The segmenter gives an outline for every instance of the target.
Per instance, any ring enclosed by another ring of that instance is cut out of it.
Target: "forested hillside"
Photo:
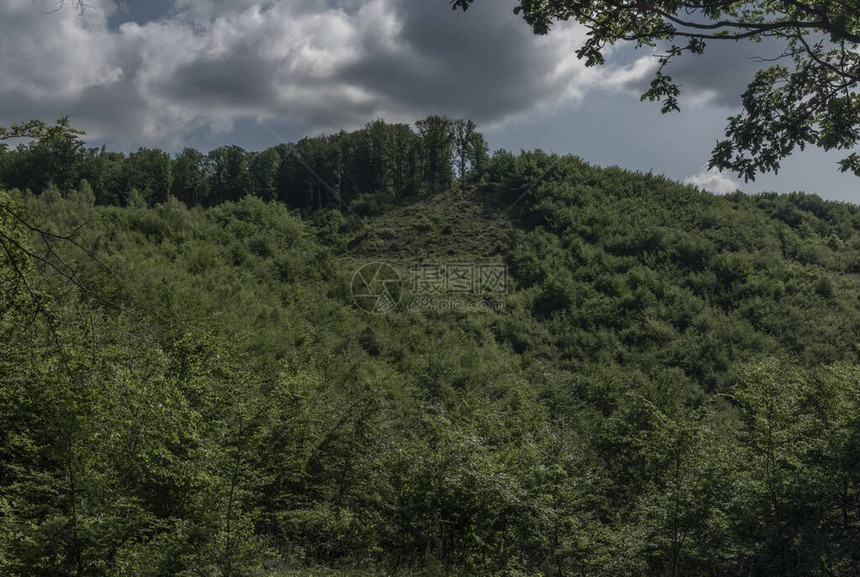
[[[0,153],[0,375],[0,574],[16,576],[471,575],[857,575],[860,552],[860,214],[857,207],[804,194],[715,197],[666,179],[535,152],[490,154],[472,123],[431,116],[412,128],[378,121],[359,131],[305,140],[253,154],[236,147],[176,155],[143,149],[128,156],[85,147],[72,133]]]

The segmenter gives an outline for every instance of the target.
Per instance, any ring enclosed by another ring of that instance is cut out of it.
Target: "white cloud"
[[[628,65],[623,67],[611,67],[605,79],[607,85],[613,88],[622,88],[627,90],[631,90],[638,94],[642,92],[642,87],[653,75],[659,66],[659,61],[653,55],[649,54],[638,57],[635,61]]]
[[[50,13],[54,3],[36,2],[24,0],[6,0],[0,8],[0,77],[4,78],[0,93],[11,90],[23,92],[34,100],[65,99],[78,98],[87,87],[114,83],[123,71],[110,57],[113,51],[114,37],[106,31],[106,14],[104,10],[94,11],[91,18],[72,17],[67,13]]]
[[[731,179],[723,174],[716,168],[712,168],[701,172],[684,180],[684,184],[694,186],[704,191],[719,195],[729,194],[735,192],[738,188],[737,184]]]

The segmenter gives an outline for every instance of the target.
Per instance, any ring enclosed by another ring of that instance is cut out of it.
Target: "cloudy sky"
[[[176,151],[187,145],[204,150],[230,143],[255,151],[305,136],[361,127],[371,119],[411,122],[434,113],[474,119],[493,148],[532,149],[575,154],[590,162],[664,174],[719,193],[738,187],[747,192],[804,190],[834,199],[860,202],[860,179],[837,172],[837,156],[811,151],[789,158],[778,176],[763,176],[753,183],[732,182],[732,175],[704,171],[712,147],[723,132],[726,117],[739,111],[738,96],[756,69],[755,57],[774,57],[779,48],[747,44],[714,45],[707,56],[679,61],[669,73],[683,84],[682,113],[662,116],[657,103],[640,103],[639,96],[655,66],[649,52],[618,48],[603,68],[585,68],[574,57],[584,31],[572,25],[558,27],[547,37],[536,37],[512,11],[514,0],[479,0],[468,13],[451,11],[448,0],[91,0],[83,17],[68,6],[56,11],[56,0],[1,0],[0,11],[0,123],[70,115],[74,125],[87,131],[87,143],[127,151],[146,146]]]

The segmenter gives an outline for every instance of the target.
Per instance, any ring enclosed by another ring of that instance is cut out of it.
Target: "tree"
[[[99,148],[90,148],[85,152],[83,160],[82,175],[92,186],[98,204],[119,204],[121,191],[124,178],[126,157],[122,152],[110,152],[103,146]]]
[[[41,141],[49,141],[69,138],[73,135],[81,135],[85,134],[84,132],[71,128],[68,116],[60,118],[56,121],[55,125],[51,126],[40,120],[31,120],[6,127],[0,127],[0,141],[17,138],[38,140]]]
[[[340,135],[329,137],[304,138],[295,144],[282,145],[278,150],[282,160],[278,169],[277,180],[278,199],[292,207],[308,210],[315,208],[322,208],[325,202],[337,201],[338,193],[334,186],[340,181],[338,164],[341,153],[336,145]]]
[[[417,143],[417,136],[407,124],[389,124],[380,119],[367,123],[363,130],[356,132],[351,140],[355,143],[355,154],[350,155],[357,182],[362,183],[364,192],[379,192],[398,195],[412,187],[416,174],[416,169],[411,158]]]
[[[857,366],[842,364],[805,369],[786,359],[764,358],[740,366],[740,380],[733,389],[731,396],[741,411],[739,462],[745,462],[743,486],[747,487],[740,505],[747,513],[738,517],[740,538],[749,540],[749,550],[755,552],[750,566],[760,566],[767,574],[796,575],[822,574],[827,566],[850,566],[856,562],[857,544],[854,532],[857,522],[856,436],[857,408]]]
[[[32,285],[28,276],[34,264],[39,263],[55,271],[66,280],[83,291],[99,298],[82,284],[74,270],[68,266],[56,252],[55,243],[63,241],[82,249],[74,238],[74,234],[66,236],[49,230],[39,228],[25,218],[19,201],[0,188],[0,285],[7,296],[0,303],[0,316],[9,311],[19,312],[28,306],[45,317],[53,330],[51,316],[38,292]],[[19,138],[31,139],[35,141],[30,147],[83,148],[77,136],[85,133],[71,128],[68,117],[62,117],[52,127],[37,119],[7,127],[0,127],[0,141]],[[31,235],[39,238],[43,245],[43,252],[38,252],[27,239]],[[29,298],[29,303],[13,299],[20,291]]]
[[[432,193],[449,187],[453,180],[453,175],[451,163],[454,143],[454,137],[451,119],[444,116],[432,115],[415,123],[421,137],[425,155],[426,177]]]
[[[276,181],[278,169],[281,159],[277,149],[270,148],[264,151],[252,154],[249,164],[249,177],[250,193],[267,201],[276,199]]]
[[[70,128],[68,116],[58,120],[54,126],[47,125],[41,121],[33,120],[6,128],[0,126],[0,141],[14,139],[25,139],[31,141],[26,144],[20,144],[14,155],[15,160],[6,172],[6,181],[14,187],[41,190],[51,182],[55,183],[64,195],[80,180],[82,167],[85,155],[84,145],[78,136],[84,133]]]
[[[244,149],[236,145],[229,145],[220,147],[209,152],[208,157],[211,164],[211,188],[212,202],[217,203],[228,201],[235,201],[241,199],[247,191],[248,156]]]
[[[196,206],[207,199],[209,194],[209,180],[210,158],[205,154],[191,148],[186,148],[177,155],[172,164],[172,174],[173,178],[171,191],[173,196],[191,206]]]
[[[168,153],[155,149],[142,148],[135,153],[130,154],[125,164],[126,188],[124,192],[128,193],[133,188],[139,190],[142,194],[144,199],[150,204],[162,203],[166,201],[171,189],[172,180],[171,169],[171,159]]]
[[[619,42],[629,42],[638,47],[667,47],[658,57],[660,65],[643,99],[663,101],[663,113],[678,110],[679,85],[664,72],[671,61],[685,53],[702,54],[710,41],[773,39],[783,44],[784,51],[774,64],[758,72],[743,94],[743,112],[729,119],[724,139],[716,144],[709,166],[729,169],[752,181],[758,172],[779,171],[781,160],[810,144],[828,150],[853,149],[860,137],[860,96],[857,91],[860,75],[860,5],[849,1],[791,0],[743,2],[724,0],[623,0],[615,3],[597,0],[521,0],[514,12],[521,15],[537,34],[547,34],[554,22],[575,21],[588,28],[588,38],[575,54],[589,66],[604,64],[604,49]],[[860,177],[860,154],[851,153],[839,163],[843,172],[850,170]],[[474,0],[450,0],[453,8],[466,10]]]
[[[475,123],[471,120],[459,119],[453,122],[453,130],[455,151],[454,158],[460,183],[464,184],[470,172],[480,174],[486,165],[487,153],[487,145],[481,133],[477,131]]]

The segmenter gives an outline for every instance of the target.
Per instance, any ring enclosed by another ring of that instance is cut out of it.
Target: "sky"
[[[681,112],[662,115],[659,104],[639,100],[657,64],[652,52],[620,46],[613,49],[605,66],[586,68],[574,55],[586,32],[575,24],[557,25],[548,36],[535,37],[526,23],[513,13],[514,0],[477,0],[469,12],[452,11],[448,0],[88,0],[84,15],[75,12],[70,1],[58,11],[57,0],[1,0],[0,13],[0,125],[32,118],[51,120],[68,114],[73,126],[85,130],[87,144],[128,152],[143,146],[177,152],[187,146],[205,150],[231,143],[254,151],[307,136],[360,128],[373,119],[412,123],[433,113],[474,120],[493,149],[534,150],[576,155],[593,164],[662,174],[718,194],[734,191],[812,192],[831,199],[860,203],[860,178],[838,172],[839,155],[812,149],[785,159],[779,175],[764,175],[747,184],[730,174],[705,170],[713,146],[723,135],[727,117],[740,112],[739,96],[763,59],[779,54],[778,45],[727,42],[709,46],[704,56],[679,59],[667,72],[682,85]]]

